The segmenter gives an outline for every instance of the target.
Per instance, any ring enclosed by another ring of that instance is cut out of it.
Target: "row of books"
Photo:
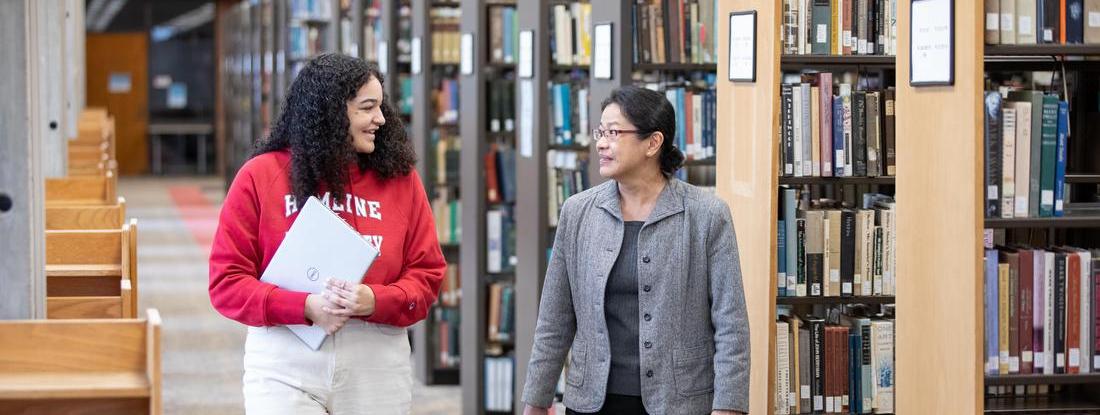
[[[832,296],[894,296],[896,285],[896,216],[895,203],[891,197],[880,194],[864,194],[862,206],[858,209],[844,208],[832,201],[825,200],[810,202],[808,193],[795,188],[783,187],[780,191],[781,214],[777,227],[777,246],[778,266],[777,284],[779,297]]]
[[[461,244],[461,203],[452,193],[452,189],[445,187],[440,187],[435,190],[436,196],[431,202],[438,240],[440,244],[449,245]]]
[[[984,103],[985,124],[984,141],[986,154],[985,163],[985,216],[993,218],[1036,217],[1063,216],[1067,142],[1069,127],[1068,103],[1055,95],[1032,90],[986,91]]]
[[[510,64],[517,62],[518,38],[518,25],[516,7],[512,6],[489,7],[489,61],[493,63],[501,63]]]
[[[717,122],[717,93],[714,84],[715,74],[707,74],[704,89],[696,86],[670,86],[664,90],[666,97],[674,107],[677,119],[676,125],[677,129],[674,143],[684,154],[687,160],[704,159],[715,157]]]
[[[780,143],[781,177],[864,177],[893,176],[896,172],[894,99],[895,91],[892,87],[884,90],[856,90],[850,83],[833,84],[833,73],[804,74],[801,83],[781,85],[781,139]]]
[[[460,94],[459,81],[455,78],[445,78],[439,80],[432,93],[435,106],[434,113],[438,124],[455,124],[458,122],[459,102]]]
[[[486,255],[486,267],[488,273],[500,273],[513,270],[517,262],[515,243],[516,237],[513,207],[505,205],[486,211],[486,236],[487,240]]]
[[[461,59],[460,44],[460,25],[461,9],[448,7],[435,7],[430,10],[431,28],[431,57],[433,63],[450,64],[459,64]]]
[[[551,22],[551,27],[555,34],[550,37],[551,62],[558,65],[591,65],[591,16],[592,4],[585,2],[574,2],[567,4],[557,4],[553,6],[550,14]]]
[[[516,199],[516,189],[515,150],[507,144],[491,143],[489,149],[484,158],[487,198],[487,202],[491,204],[514,203]]]
[[[846,315],[837,313],[837,317],[824,317],[787,312],[776,323],[775,383],[776,387],[775,414],[845,413],[864,413],[885,414],[894,412],[895,375],[894,370],[894,319],[883,315],[873,316],[861,314]]]
[[[435,338],[436,354],[436,368],[455,368],[459,367],[460,361],[460,334],[461,314],[459,308],[441,307],[435,307],[433,315],[436,339]]]
[[[685,63],[698,64],[716,63],[717,5],[716,0],[639,0],[633,5],[632,22],[634,45],[633,62],[649,64]]]
[[[549,207],[548,212],[549,226],[557,226],[560,211],[566,199],[590,187],[588,172],[588,153],[584,152],[551,150],[547,152],[548,188],[551,192],[547,199]]]
[[[783,0],[783,24],[781,32],[783,53],[795,55],[896,55],[897,33],[897,0]]]
[[[326,20],[331,19],[332,13],[332,6],[333,4],[331,0],[290,0],[289,7],[289,12],[293,19]]]
[[[1051,247],[1040,249],[1025,246],[997,247],[984,250],[985,341],[986,373],[992,375],[1086,373],[1100,371],[1100,316],[1097,312],[1100,299],[1100,251],[1069,247]]]
[[[396,101],[399,112],[404,115],[411,115],[413,112],[413,91],[414,85],[413,78],[406,73],[399,73],[398,76],[400,87],[400,97],[390,97]]]
[[[492,343],[499,342],[507,342],[514,339],[514,326],[515,322],[514,315],[514,286],[510,283],[494,283],[489,285],[488,318],[488,323],[487,327],[488,341]]]
[[[315,26],[308,26],[293,24],[289,26],[288,37],[288,54],[293,59],[307,59],[325,50],[322,37],[319,28]]]
[[[460,166],[461,142],[460,138],[456,135],[443,129],[432,129],[432,141],[435,150],[433,157],[434,164],[432,170],[432,180],[434,180],[434,184],[443,185],[458,185],[460,178]]]
[[[590,144],[589,101],[589,90],[586,84],[570,82],[552,83],[550,87],[552,120],[552,143],[560,145],[579,145],[586,146]]]
[[[1100,0],[984,0],[985,14],[985,44],[1051,44],[1100,43]]]
[[[486,357],[484,361],[485,410],[493,412],[513,412],[513,398],[514,356],[510,355],[496,357]]]
[[[488,108],[487,114],[490,131],[495,132],[513,132],[515,129],[515,81],[506,77],[502,78],[495,78],[488,81],[489,85]]]

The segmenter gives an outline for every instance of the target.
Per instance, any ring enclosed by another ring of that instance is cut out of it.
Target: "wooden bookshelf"
[[[1084,56],[1100,56],[1100,45],[1084,44],[1035,44],[1031,45],[985,45],[983,53],[987,56],[1057,56],[1061,55]]]
[[[776,297],[776,305],[845,305],[866,304],[871,305],[888,304],[892,304],[896,301],[894,296],[860,296],[838,297],[819,297],[810,296],[806,297]]]
[[[997,229],[1016,228],[1100,228],[1100,216],[1064,216],[1062,217],[1014,218],[989,218],[985,219],[985,227]]]
[[[1100,184],[1100,174],[1065,174],[1065,182],[1071,184]]]
[[[1055,385],[1078,384],[1100,384],[1100,373],[1085,373],[1081,374],[1039,374],[985,375],[985,383],[987,386],[1008,385]]]
[[[991,414],[1100,414],[1100,403],[1082,398],[1065,399],[1035,398],[1022,400],[999,398],[989,398],[984,401],[984,413]]]
[[[880,177],[779,177],[779,185],[894,185],[896,181],[894,176],[882,176]]]
[[[434,174],[436,168],[427,164],[433,160],[436,151],[432,141],[433,130],[440,129],[457,132],[457,125],[442,124],[436,123],[437,117],[433,95],[434,88],[440,74],[440,68],[445,66],[433,61],[432,26],[432,7],[454,7],[425,0],[413,0],[410,5],[411,37],[420,39],[421,49],[419,66],[422,71],[418,74],[411,74],[411,67],[398,69],[412,78],[413,110],[409,126],[411,139],[418,156],[417,168],[429,197],[433,197],[439,189],[445,188],[452,193],[460,192],[462,182],[440,182]],[[428,385],[458,385],[461,371],[457,368],[439,367],[439,339],[436,309],[443,307],[438,302],[429,313],[428,318],[413,327],[413,345],[415,373],[418,379]],[[449,265],[461,264],[463,249],[460,243],[443,243],[441,248]],[[398,0],[386,0],[392,9],[399,8]],[[396,54],[396,40],[387,49]],[[384,19],[390,14],[383,3]],[[459,344],[460,355],[465,351],[464,345]],[[392,32],[392,39],[398,39],[396,32]]]
[[[806,67],[855,66],[878,67],[894,67],[896,63],[896,56],[880,55],[785,55],[780,56],[781,64],[785,67],[795,67],[802,66]]]
[[[677,63],[656,64],[638,63],[633,63],[633,69],[637,71],[681,72],[717,72],[717,64],[699,64]]]

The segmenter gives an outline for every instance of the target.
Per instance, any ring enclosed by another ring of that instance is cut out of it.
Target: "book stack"
[[[865,177],[894,176],[896,171],[894,116],[894,87],[877,90],[859,90],[850,83],[835,82],[832,72],[802,74],[800,82],[781,85],[781,126],[780,157],[781,177]]]
[[[781,32],[783,53],[791,55],[896,55],[898,0],[783,0],[783,23]]]
[[[985,14],[985,44],[996,45],[1062,44],[1100,44],[1100,23],[1092,16],[1100,16],[1100,0],[984,0]]]
[[[717,28],[717,2],[713,0],[639,0],[633,7],[633,35],[636,47],[634,51],[633,62],[643,64],[712,64],[717,62],[717,55],[715,51]]]
[[[1100,294],[1100,251],[1066,246],[1038,248],[1026,245],[986,246],[984,258],[985,334],[986,375],[1043,374],[1066,374],[1089,373],[1100,370],[1100,333],[1095,325]]]
[[[1069,129],[1069,103],[1054,95],[1032,90],[986,91],[984,103],[985,125],[984,144],[986,153],[985,166],[985,217],[990,218],[1058,217],[1064,215],[1067,141]]]
[[[840,314],[836,309],[828,310],[827,315],[801,314],[787,310],[780,310],[781,316],[776,322],[775,385],[775,414],[843,413],[866,414],[886,414],[894,412],[894,317],[889,314],[872,315],[859,308],[851,308]]]
[[[551,62],[557,65],[569,66],[576,65],[589,65],[591,61],[591,15],[592,5],[585,2],[574,2],[566,4],[556,4],[552,6],[550,14],[551,27],[555,34],[550,38]]]
[[[777,297],[808,297],[891,296],[895,294],[896,207],[892,197],[880,194],[865,194],[859,207],[844,206],[831,200],[809,201],[809,192],[791,187],[780,187],[780,217],[777,227]]]

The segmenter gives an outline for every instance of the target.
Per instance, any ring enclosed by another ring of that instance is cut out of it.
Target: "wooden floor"
[[[120,179],[119,194],[127,198],[127,215],[138,219],[141,224],[138,247],[138,270],[142,282],[138,309],[157,307],[163,318],[163,385],[164,413],[187,415],[243,414],[243,399],[241,393],[242,359],[245,327],[221,316],[211,307],[207,293],[209,244],[217,224],[217,215],[224,192],[219,180],[206,178],[124,178]],[[459,414],[460,392],[457,387],[425,387],[418,384],[414,392],[413,414]]]

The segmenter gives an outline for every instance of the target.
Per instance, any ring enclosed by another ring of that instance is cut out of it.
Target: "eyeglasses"
[[[609,129],[605,130],[597,129],[592,129],[592,138],[597,141],[601,139],[606,138],[611,141],[617,140],[621,134],[628,133],[643,133],[639,130],[629,130]]]

